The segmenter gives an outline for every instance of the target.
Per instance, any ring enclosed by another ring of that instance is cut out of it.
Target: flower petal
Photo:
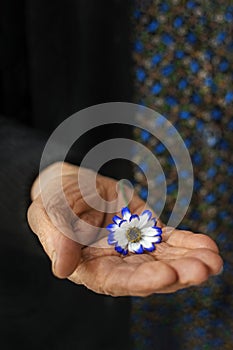
[[[145,249],[151,253],[155,248],[155,244],[161,242],[162,238],[161,236],[162,232],[161,228],[156,226],[156,219],[152,217],[152,213],[150,210],[146,210],[139,216],[135,214],[131,214],[130,209],[126,207],[122,209],[122,218],[116,215],[111,219],[114,221],[105,228],[110,232],[107,239],[109,245],[115,245],[115,250],[119,253],[123,255],[127,255],[129,251],[139,254],[143,253]],[[138,242],[129,242],[127,235],[127,231],[131,228],[136,228],[140,230],[142,235],[142,239]]]
[[[115,250],[119,253],[124,254],[122,255],[127,255],[128,252],[127,245],[125,245],[127,246],[118,244],[115,246]]]
[[[123,208],[121,212],[122,214],[123,220],[127,220],[128,222],[129,218],[130,220],[131,214],[130,210],[126,207],[124,208]]]
[[[115,232],[115,231],[118,227],[119,226],[114,223],[112,223],[110,224],[106,227],[107,230],[111,232]]]
[[[162,237],[161,236],[157,236],[156,239],[157,240],[153,242],[156,243],[157,243],[157,244],[161,242],[162,241]]]
[[[147,216],[148,219],[146,220],[149,221],[150,220],[152,216],[152,212],[150,210],[147,210],[143,211],[143,213],[139,216]]]
[[[132,227],[131,223],[127,222],[129,221],[123,220],[122,221],[119,226],[120,228],[125,230],[125,232],[128,228]]]
[[[147,222],[144,226],[144,228],[151,227],[152,227],[156,226],[157,220],[154,218],[153,218]]]
[[[123,225],[121,224],[128,223],[128,221],[126,220],[121,220],[121,221],[118,226],[121,227]]]
[[[143,228],[141,231],[143,236],[158,236],[162,234],[162,229],[158,227],[152,227],[148,228]]]
[[[112,220],[115,224],[119,225],[122,220],[123,219],[118,216],[116,214],[112,219]]]
[[[144,249],[151,252],[155,250],[155,248],[152,242],[149,242],[143,239],[142,238],[141,243]]]
[[[111,245],[117,243],[117,241],[116,240],[113,232],[111,232],[108,236],[108,240],[107,238],[108,244],[110,244]]]
[[[114,233],[114,237],[117,243],[117,245],[121,245],[122,247],[126,247],[128,244],[128,240],[126,236],[126,231],[124,229],[118,228],[118,230]]]
[[[145,240],[149,242],[156,243],[160,243],[162,239],[162,237],[160,236],[153,236],[155,237],[147,236],[143,236],[143,240]]]
[[[152,215],[151,211],[147,210],[145,210],[140,216],[140,227],[142,227],[151,219]]]
[[[140,242],[136,242],[138,243],[129,243],[128,248],[129,251],[134,252],[140,254],[144,253],[143,252],[143,248]]]
[[[128,249],[124,249],[122,253],[124,256],[128,254]]]
[[[151,246],[153,247],[147,248],[143,248],[146,250],[150,252],[152,252],[156,249],[154,245]]]
[[[115,250],[119,253],[121,253],[125,250],[120,246],[115,246]]]
[[[119,238],[121,239],[117,239],[117,243],[115,244],[122,246],[123,247],[127,247],[128,243],[128,240],[123,238]]]
[[[130,220],[130,227],[138,227],[140,222],[139,216],[135,214],[136,215],[131,215]]]
[[[136,214],[132,214],[129,220],[131,223],[132,219],[136,218],[138,221],[140,220],[138,215]]]

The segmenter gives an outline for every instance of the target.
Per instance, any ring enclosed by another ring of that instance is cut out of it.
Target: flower
[[[113,223],[109,224],[106,228],[109,232],[108,239],[108,244],[115,245],[115,250],[121,254],[126,255],[130,252],[141,254],[145,251],[151,252],[155,250],[155,244],[161,243],[162,237],[162,229],[156,226],[156,219],[152,218],[152,214],[150,210],[145,210],[141,215],[131,214],[130,210],[126,207],[121,210],[122,218],[116,215],[112,219]]]

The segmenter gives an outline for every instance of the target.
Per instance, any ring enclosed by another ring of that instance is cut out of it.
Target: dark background
[[[42,150],[48,136],[59,123],[77,111],[98,103],[117,101],[131,101],[133,92],[130,55],[131,47],[130,19],[131,11],[130,1],[90,0],[49,1],[41,0],[2,0],[0,14],[0,186],[1,244],[0,265],[0,345],[2,349],[15,349],[17,345],[25,349],[129,349],[129,314],[130,306],[128,298],[115,298],[99,296],[67,281],[61,281],[52,276],[49,261],[37,240],[28,227],[26,219],[27,208],[30,203],[30,187],[37,173]],[[131,130],[125,127],[119,128],[109,126],[92,131],[78,142],[76,150],[69,157],[69,161],[78,164],[85,152],[106,138],[130,136]],[[128,163],[120,167],[115,164],[102,169],[103,173],[119,178],[124,167],[124,177],[131,177],[131,168]],[[59,159],[59,154],[56,159],[51,158],[50,163]]]

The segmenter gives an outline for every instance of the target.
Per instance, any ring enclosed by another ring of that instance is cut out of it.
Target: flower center
[[[139,228],[133,227],[127,230],[126,234],[128,241],[132,243],[136,243],[140,241],[141,239],[141,230],[137,229]]]

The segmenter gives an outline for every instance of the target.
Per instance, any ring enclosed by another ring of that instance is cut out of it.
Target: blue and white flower
[[[130,252],[141,254],[145,251],[151,252],[155,250],[155,244],[162,242],[162,229],[156,226],[156,219],[152,218],[152,214],[150,210],[145,210],[141,215],[131,214],[130,210],[126,207],[122,209],[122,218],[116,215],[112,219],[113,223],[108,225],[106,228],[110,232],[108,236],[108,244],[115,245],[115,250],[121,254],[126,255]]]

